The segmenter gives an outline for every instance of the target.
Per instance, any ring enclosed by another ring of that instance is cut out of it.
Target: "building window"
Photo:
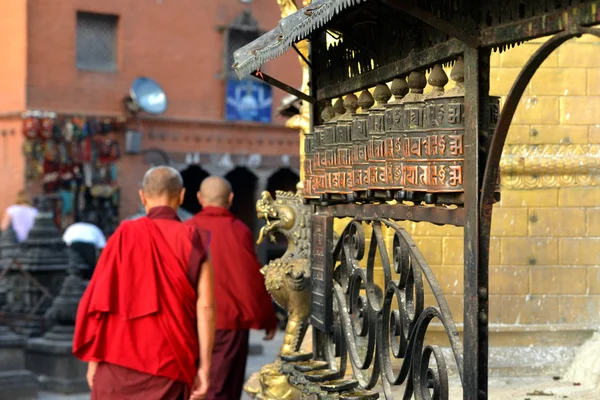
[[[78,69],[98,71],[115,71],[117,68],[117,36],[118,16],[114,15],[82,12],[77,12],[77,18],[76,41],[76,65]]]
[[[234,20],[230,26],[225,27],[225,46],[224,59],[225,63],[224,68],[224,78],[235,78],[235,73],[232,67],[234,60],[233,54],[237,50],[261,36],[262,33],[256,21],[248,10],[244,10],[240,16]]]
[[[270,123],[272,116],[272,91],[270,86],[256,78],[246,78],[239,81],[232,67],[234,60],[234,52],[261,36],[263,32],[261,31],[257,22],[253,17],[249,10],[245,10],[235,19],[231,25],[224,27],[224,67],[222,76],[225,81],[225,119],[229,121],[237,121]]]

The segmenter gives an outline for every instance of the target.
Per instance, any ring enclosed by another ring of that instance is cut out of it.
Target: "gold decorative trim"
[[[505,146],[500,166],[501,172],[501,184],[503,188],[518,189],[527,189],[582,186],[600,186],[600,144],[547,144],[545,145],[509,145]]]
[[[297,129],[300,133],[300,181],[304,181],[304,147],[302,144],[304,139],[304,135],[310,131],[310,106],[307,102],[303,101],[299,113],[286,121],[285,127],[293,129]],[[290,15],[298,11],[298,7],[295,0],[277,0],[281,13],[281,18],[285,18]],[[309,94],[309,88],[310,70],[308,66],[301,57],[298,57],[302,70],[302,84],[301,91],[306,94]],[[296,44],[296,46],[303,56],[308,58],[308,40],[303,40]],[[312,0],[302,0],[302,8],[311,4]]]

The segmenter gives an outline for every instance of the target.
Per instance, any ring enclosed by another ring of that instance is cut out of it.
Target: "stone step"
[[[348,391],[340,394],[339,399],[342,400],[376,400],[380,398],[380,394],[374,391],[356,390],[351,390],[353,391]]]
[[[320,385],[321,390],[331,393],[338,392],[342,392],[354,390],[358,387],[358,381],[351,379],[339,379],[336,380],[325,382]]]
[[[281,360],[285,362],[291,362],[308,361],[312,359],[313,357],[313,353],[311,352],[306,352],[300,351],[284,355],[281,355]]]
[[[303,375],[306,380],[310,382],[314,382],[319,383],[334,380],[340,378],[340,371],[328,369],[321,370],[311,371],[304,374]]]
[[[312,371],[315,371],[327,369],[329,365],[329,363],[325,361],[310,360],[308,361],[304,361],[293,363],[293,367],[296,371],[304,373]]]

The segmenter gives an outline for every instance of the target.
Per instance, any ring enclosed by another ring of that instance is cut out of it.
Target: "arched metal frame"
[[[600,38],[600,33],[597,29],[580,27],[571,32],[563,32],[555,35],[543,44],[540,47],[530,58],[521,71],[513,85],[507,97],[492,138],[483,178],[480,212],[482,218],[491,220],[491,211],[494,199],[493,198],[495,188],[495,184],[498,178],[501,156],[511,123],[522,96],[527,86],[538,69],[551,53],[567,41],[573,38],[581,36],[585,34],[589,34]]]
[[[326,357],[336,378],[343,378],[348,359],[359,385],[362,389],[373,389],[381,377],[386,398],[392,398],[392,387],[406,383],[405,398],[414,395],[418,399],[430,398],[429,391],[433,390],[433,398],[448,398],[448,373],[445,359],[439,346],[424,344],[425,334],[430,323],[435,319],[441,322],[448,338],[460,376],[463,376],[463,347],[448,304],[434,274],[409,234],[395,222],[388,220],[368,220],[354,219],[346,227],[336,245],[333,256],[337,265],[333,286],[334,308],[334,328],[328,339],[328,349]],[[375,268],[376,259],[380,260],[383,266],[384,286],[382,291],[375,281]],[[425,307],[424,295],[427,284],[436,299],[437,306]],[[385,242],[385,228],[393,232],[393,243],[391,255]],[[371,226],[370,244],[367,248],[364,222]],[[394,360],[401,360],[401,368],[394,368]],[[366,269],[360,267],[366,253]]]

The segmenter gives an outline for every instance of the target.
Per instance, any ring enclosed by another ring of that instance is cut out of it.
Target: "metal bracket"
[[[293,44],[292,45],[293,48],[301,58],[308,66],[311,70],[312,68],[312,66],[308,59],[305,57],[297,47],[295,43]]]
[[[268,84],[272,86],[276,87],[305,101],[311,104],[316,104],[316,99],[288,85],[258,70],[251,73],[251,75],[262,80]]]

